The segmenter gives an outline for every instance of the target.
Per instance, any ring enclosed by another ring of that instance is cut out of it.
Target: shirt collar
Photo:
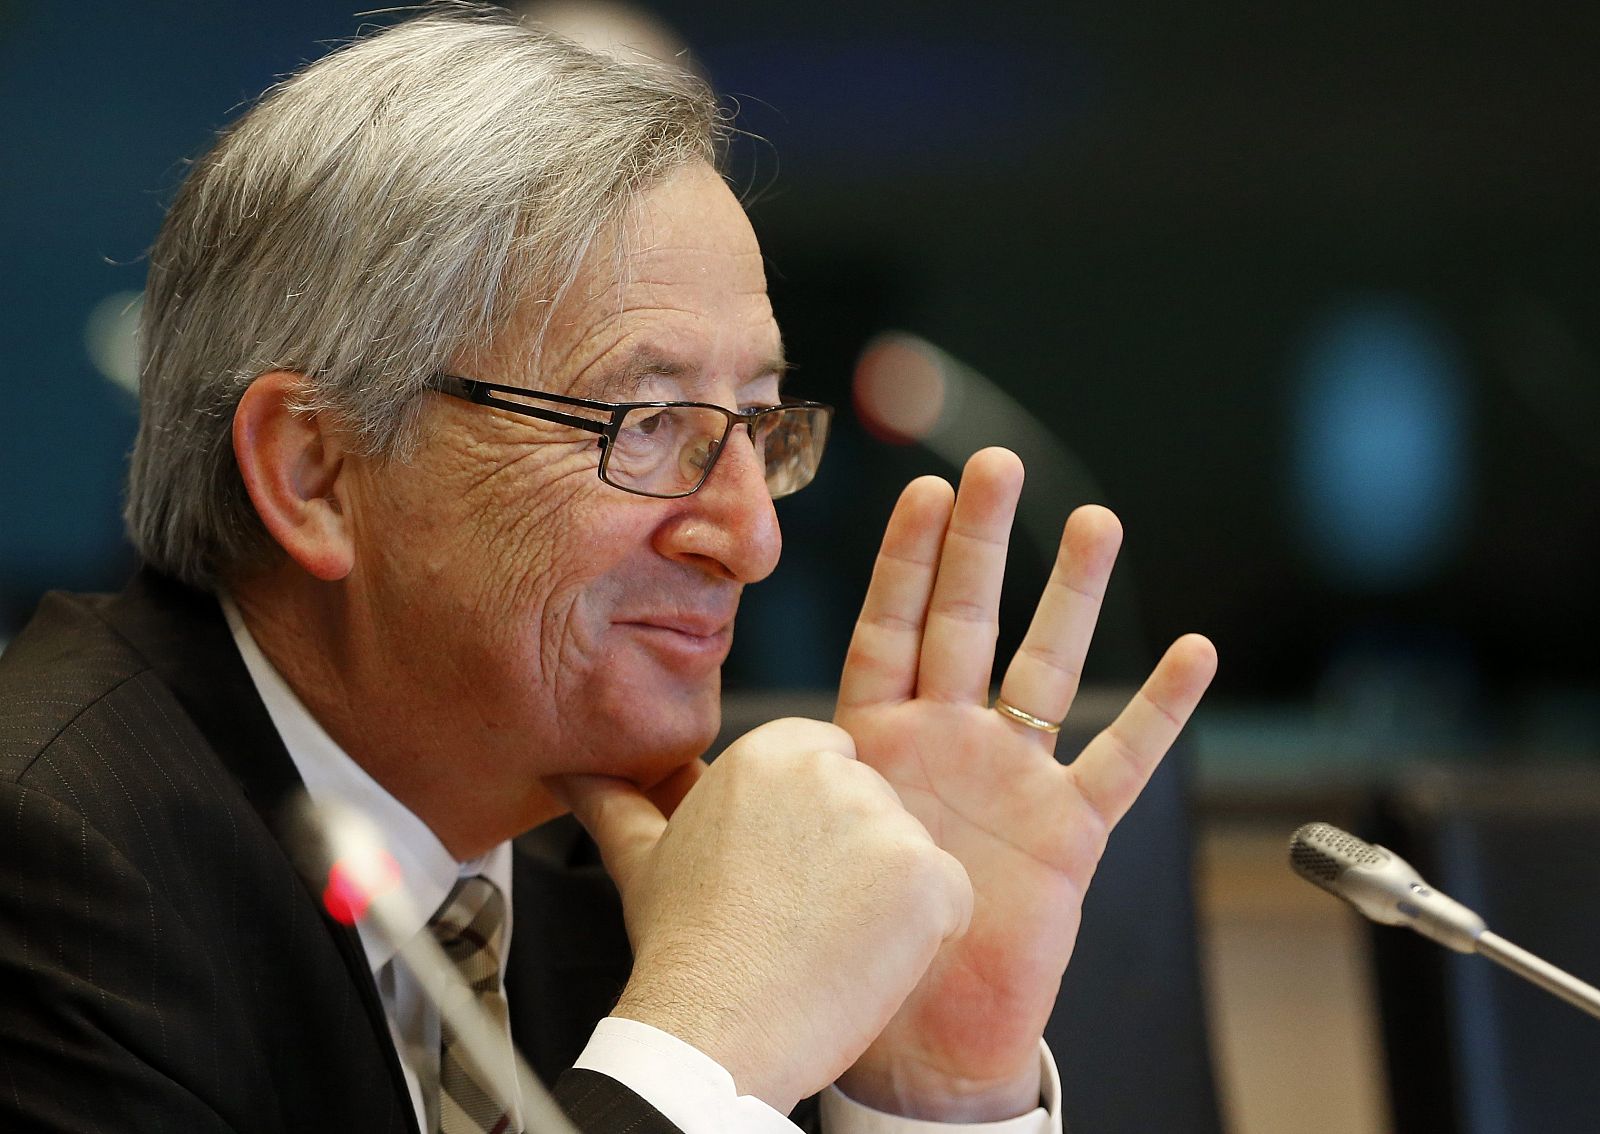
[[[414,925],[396,926],[407,938],[423,930],[460,878],[481,874],[499,886],[506,899],[505,937],[501,955],[502,967],[508,954],[511,928],[511,846],[508,841],[465,863],[455,860],[427,824],[394,797],[328,735],[261,651],[236,605],[227,594],[218,596],[235,643],[252,681],[314,803],[336,804],[358,812],[374,824],[397,863],[410,896]],[[394,958],[397,946],[364,921],[357,923],[358,934],[374,976]]]

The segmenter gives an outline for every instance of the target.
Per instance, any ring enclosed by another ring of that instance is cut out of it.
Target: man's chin
[[[680,751],[694,749],[692,755],[698,756],[715,740],[721,721],[721,665],[697,672],[660,668],[649,674],[648,685],[639,690],[639,698],[629,702],[625,710],[645,721],[645,730],[658,733],[660,745]]]
[[[713,713],[710,725],[685,730],[673,736],[659,736],[648,749],[648,757],[642,753],[636,754],[625,776],[647,793],[680,773],[686,767],[700,762],[717,736],[719,720]]]
[[[694,682],[691,687],[680,686],[669,695],[657,694],[612,711],[597,727],[604,730],[599,745],[610,750],[610,758],[597,761],[607,766],[573,770],[596,771],[626,779],[647,791],[678,773],[681,769],[704,756],[717,737],[720,727],[720,680]],[[653,711],[645,706],[653,703],[659,707]]]

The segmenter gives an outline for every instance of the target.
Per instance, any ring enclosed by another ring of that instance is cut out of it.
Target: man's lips
[[[617,627],[627,632],[664,665],[681,676],[698,678],[706,676],[720,668],[731,648],[733,624],[731,619],[716,617],[693,617],[671,616],[617,622]]]
[[[621,625],[668,631],[691,638],[708,639],[722,637],[732,630],[732,616],[712,615],[673,615],[669,616],[645,616],[618,620]]]

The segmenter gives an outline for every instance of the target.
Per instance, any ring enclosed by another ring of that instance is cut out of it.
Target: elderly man
[[[1013,1132],[1059,1129],[1060,1098],[1042,1036],[1099,852],[1209,682],[1215,656],[1204,638],[1180,640],[1116,723],[1068,766],[1053,758],[1054,728],[1068,708],[1121,532],[1103,508],[1075,512],[1030,631],[989,702],[1003,553],[1023,471],[1002,449],[974,456],[957,493],[932,477],[911,484],[894,512],[843,674],[835,722],[773,721],[701,763],[718,725],[719,679],[741,590],[773,570],[781,542],[772,500],[806,485],[820,460],[829,410],[782,395],[783,353],[751,227],[713,167],[720,115],[708,94],[684,76],[617,63],[499,17],[457,12],[420,18],[339,50],[273,90],[194,166],[151,253],[141,413],[126,514],[146,568],[119,597],[51,596],[0,666],[0,825],[9,876],[0,901],[0,1126],[54,1131],[516,1130],[391,941],[333,920],[295,868],[290,803],[300,792],[362,812],[382,833],[421,912],[409,932],[436,935],[470,972],[507,1053],[522,1046],[584,1130],[783,1130],[799,1100],[823,1092],[797,1119],[835,1134],[969,1124]],[[594,839],[610,882],[553,820],[571,810]]]

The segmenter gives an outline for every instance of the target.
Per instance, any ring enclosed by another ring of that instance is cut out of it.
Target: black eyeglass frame
[[[678,499],[694,494],[704,485],[718,461],[733,430],[743,423],[749,430],[760,418],[787,409],[822,410],[829,425],[835,408],[825,403],[782,397],[779,404],[750,411],[737,411],[711,403],[684,401],[653,401],[617,403],[573,397],[439,372],[429,383],[429,388],[443,394],[539,420],[560,424],[597,434],[601,455],[596,473],[605,484],[631,494],[658,499]],[[638,409],[682,407],[713,410],[725,416],[727,424],[695,485],[681,492],[653,493],[618,483],[608,477],[609,457],[627,414]],[[497,390],[574,407],[609,413],[609,421],[602,422],[554,409],[546,409],[494,396]]]

